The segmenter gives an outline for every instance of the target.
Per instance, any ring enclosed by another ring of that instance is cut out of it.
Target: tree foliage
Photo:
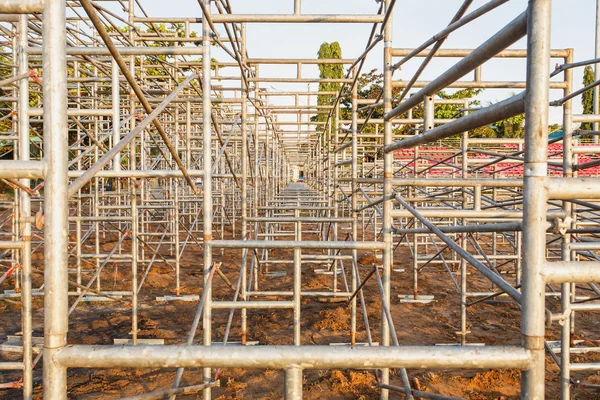
[[[593,90],[588,90],[582,94],[582,99],[581,99],[583,110],[583,114],[593,114]],[[584,87],[594,82],[595,76],[594,71],[592,67],[588,65],[584,68],[583,83]],[[579,129],[586,130],[592,130],[592,123],[582,123]]]
[[[481,107],[481,101],[476,98],[485,90],[481,88],[466,88],[451,92],[443,90],[436,94],[436,98],[443,99],[466,100],[455,104],[435,104],[435,119],[454,119],[463,116],[465,112],[464,108],[466,103],[470,113],[477,112],[476,108]],[[469,137],[510,138],[523,138],[525,116],[520,114],[488,126],[481,127],[469,132]],[[358,99],[378,99],[383,88],[383,74],[374,69],[360,75],[357,80]],[[319,64],[320,79],[336,79],[343,78],[344,73],[342,64]],[[329,43],[325,42],[320,47],[318,53],[319,59],[342,58],[342,52],[338,42]],[[341,99],[340,116],[343,120],[351,120],[352,104],[351,99],[347,96]],[[358,112],[358,119],[363,119],[370,115],[371,119],[383,119],[383,109],[381,108],[367,109]],[[323,83],[319,84],[319,92],[339,92],[341,83]],[[583,96],[584,113],[592,113],[592,94],[590,90]],[[318,105],[332,105],[336,95],[324,94],[318,94]],[[413,125],[402,125],[394,128],[397,134],[414,134]],[[423,118],[423,105],[421,104],[410,111],[411,117],[416,120]],[[594,81],[594,75],[591,67],[585,67],[584,85],[588,85]],[[399,99],[403,89],[395,86],[392,93],[392,99]],[[316,114],[311,120],[323,122],[327,120],[327,114]],[[359,129],[365,133],[374,131],[373,123]],[[409,112],[399,116],[399,118],[408,118]],[[549,126],[549,132],[553,131],[555,127]],[[317,127],[320,131],[323,127]]]
[[[383,74],[379,73],[377,69],[373,69],[370,71],[359,75],[357,82],[357,91],[358,99],[370,99],[374,100],[378,98],[383,88]],[[352,105],[351,97],[344,97],[341,102],[341,108],[340,112],[341,118],[347,120],[351,119]],[[375,108],[371,117],[373,119],[383,118],[383,108]],[[358,118],[362,119],[367,117],[370,111],[365,110],[358,112]],[[363,132],[372,132],[374,129],[371,124],[363,129]],[[395,93],[398,92],[396,88]]]
[[[342,64],[336,64],[325,63],[321,64],[318,64],[319,70],[319,77],[322,79],[342,79],[344,76],[344,69]],[[342,59],[342,50],[340,44],[337,42],[328,43],[324,41],[321,45],[317,54],[319,59]],[[319,85],[319,92],[333,92],[337,93],[341,88],[341,83],[337,82],[321,82]],[[317,98],[317,104],[321,106],[326,105],[332,105],[337,95],[327,94],[320,94]],[[324,122],[327,120],[327,113],[320,113],[312,118],[313,121]],[[322,127],[318,125],[317,129],[322,129]]]

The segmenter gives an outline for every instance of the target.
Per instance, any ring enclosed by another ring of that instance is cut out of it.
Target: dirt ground
[[[412,293],[411,257],[403,247],[395,252],[394,268],[403,268],[404,272],[392,272],[392,314],[399,342],[403,345],[428,345],[456,343],[459,329],[459,296],[446,271],[438,267],[424,269],[419,277],[419,294],[435,295],[435,302],[428,304],[401,303],[396,295]],[[157,302],[154,297],[174,294],[175,283],[173,269],[163,264],[152,269],[140,294],[139,323],[139,338],[161,338],[168,344],[181,344],[185,342],[198,302]],[[518,399],[520,384],[520,372],[513,370],[486,371],[441,369],[428,371],[408,370],[413,388],[429,392],[471,399]],[[104,370],[70,369],[68,373],[68,390],[70,399],[110,399],[170,388],[175,370]],[[128,339],[131,328],[131,309],[126,302],[113,303],[81,303],[70,317],[68,342],[72,344],[112,344],[115,338]],[[481,303],[468,309],[469,334],[467,342],[491,345],[517,345],[520,341],[520,312],[506,297],[500,297],[489,303]],[[377,399],[379,394],[374,371],[305,370],[303,387],[305,399]],[[350,342],[350,308],[339,302],[324,302],[314,297],[307,297],[302,302],[302,343],[321,345]],[[283,397],[283,372],[276,370],[247,370],[235,368],[222,370],[219,375],[220,387],[213,388],[213,397],[217,399],[278,399]],[[248,310],[248,341],[258,341],[260,345],[292,345],[292,310]],[[187,248],[181,262],[182,294],[202,294],[202,249],[195,246]],[[375,278],[366,285],[365,298],[373,340],[379,342],[381,303]],[[112,264],[102,274],[103,291],[127,290],[130,280],[130,267],[123,265],[116,267]],[[19,304],[0,302],[0,338],[16,334],[20,329]],[[263,290],[292,290],[291,263],[271,266],[271,271],[288,271],[285,277],[259,276],[259,287]],[[221,271],[235,284],[240,266],[241,250],[215,250],[214,261],[222,263]],[[324,266],[307,263],[303,266],[303,290],[328,290],[332,284],[332,276],[315,274],[314,270]],[[595,347],[600,325],[591,313],[577,313],[577,339],[584,339]],[[547,356],[547,399],[559,398],[559,367]],[[229,311],[213,311],[213,341],[222,341]],[[37,296],[34,300],[34,336],[43,336],[42,298]],[[231,300],[234,292],[217,275],[214,280],[214,299]],[[600,390],[576,385],[572,390],[572,399],[600,399]],[[470,271],[469,289],[490,290],[490,285],[474,271]],[[361,277],[365,277],[372,267],[373,253],[359,252]],[[574,380],[590,384],[600,384],[600,375],[585,372],[573,374]],[[35,399],[42,398],[42,363],[34,369]],[[184,373],[183,385],[201,384],[201,371],[189,370]],[[229,341],[239,341],[241,336],[239,312],[236,312]],[[359,305],[357,342],[367,342],[362,314]],[[573,361],[582,362],[599,361],[600,352],[573,356]],[[0,399],[20,398],[21,390],[0,390]],[[555,324],[547,332],[547,340],[559,339],[559,326]],[[272,259],[292,259],[290,251],[282,250],[273,254]],[[0,372],[0,383],[18,379],[15,374]],[[402,386],[398,371],[392,370],[391,385]],[[0,353],[4,360],[18,360],[18,354]],[[548,306],[556,309],[557,299],[548,298]],[[177,397],[183,399],[201,398],[198,394]],[[34,279],[34,288],[42,282],[37,275]],[[404,398],[402,394],[391,392],[393,398]],[[33,267],[43,268],[38,258]],[[199,327],[196,343],[203,337]],[[113,242],[104,244],[105,249],[112,248]]]

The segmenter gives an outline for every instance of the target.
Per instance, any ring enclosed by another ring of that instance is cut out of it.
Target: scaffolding
[[[2,0],[0,6],[2,116],[0,179],[15,192],[0,199],[1,300],[21,316],[20,335],[8,337],[0,347],[0,371],[7,372],[0,390],[21,389],[23,398],[33,398],[35,370],[43,369],[43,398],[67,399],[69,368],[177,369],[171,387],[137,394],[137,400],[200,393],[208,400],[223,368],[274,369],[286,371],[282,384],[286,400],[302,398],[304,370],[355,369],[374,371],[379,397],[453,399],[412,387],[409,369],[513,369],[522,371],[520,398],[544,399],[547,362],[560,367],[560,398],[570,399],[572,387],[584,385],[571,375],[600,369],[597,360],[574,361],[572,354],[586,354],[594,348],[574,346],[576,314],[600,310],[600,278],[598,144],[600,113],[573,115],[572,99],[598,86],[600,82],[575,90],[572,69],[595,64],[599,59],[576,62],[573,49],[550,48],[551,0],[531,0],[521,14],[475,49],[442,49],[446,37],[483,15],[492,14],[509,0],[490,0],[470,11],[472,0],[465,0],[447,26],[416,48],[394,48],[392,41],[393,14],[401,6],[394,0],[380,0],[369,14],[310,14],[302,12],[301,0],[290,1],[290,14],[236,14],[230,0],[198,0],[198,17],[150,17],[138,0]],[[248,30],[255,24],[360,24],[373,27],[361,55],[355,58],[252,58],[246,46]],[[400,301],[428,303],[437,293],[425,293],[418,283],[425,272],[435,274],[459,300],[456,342],[445,346],[403,344],[396,331],[403,322],[391,318]],[[79,315],[85,302],[129,309],[130,334],[111,345],[67,342],[71,315]],[[168,301],[197,302],[187,336],[167,344],[140,337],[139,307],[161,308]],[[305,302],[339,302],[351,310],[347,340],[336,346],[310,344],[302,334]],[[492,302],[495,307],[516,307],[520,316],[521,343],[475,345],[467,311]],[[257,346],[250,320],[257,310],[290,311],[290,337],[287,344]],[[474,106],[470,100],[440,97],[444,89],[506,89],[522,91],[487,107]],[[524,138],[474,138],[469,132],[524,113]],[[367,56],[382,60],[382,86],[377,98],[360,98],[358,83]],[[514,62],[527,66],[519,78],[490,81],[482,71],[495,62]],[[347,72],[342,79],[314,78],[303,66],[342,65]],[[449,59],[455,63],[432,81],[419,80],[429,64]],[[562,134],[548,138],[549,107],[562,108]],[[262,66],[294,66],[295,77],[261,75]],[[187,281],[196,271],[182,260],[190,254],[200,256],[194,267],[202,276],[202,287],[191,288]],[[305,284],[307,271],[328,276],[328,284],[316,289]],[[148,290],[148,278],[159,271],[165,280],[161,294]],[[184,369],[203,370],[200,384],[183,384]],[[340,83],[340,91],[312,92],[307,84]],[[395,279],[409,280],[412,293],[398,293],[391,285]],[[401,67],[411,61],[419,64],[415,75],[398,77]],[[229,291],[227,297],[212,293],[215,279],[223,279]],[[369,317],[370,298],[382,305],[377,322]],[[544,334],[559,325],[560,341],[547,341]],[[34,320],[42,315],[43,337],[34,337]],[[397,269],[398,255],[410,255],[405,272]],[[224,260],[237,259],[236,270],[224,272]],[[283,91],[269,89],[275,83],[304,89]],[[450,117],[435,117],[442,106],[456,111]],[[214,46],[227,55],[226,61],[211,58]],[[330,95],[332,104],[318,104],[317,95]],[[577,123],[593,123],[593,130],[573,129]],[[17,349],[20,359],[4,356],[8,348]],[[523,37],[528,41],[522,50],[512,47]],[[562,94],[551,102],[549,90]],[[394,383],[391,369],[399,370]]]

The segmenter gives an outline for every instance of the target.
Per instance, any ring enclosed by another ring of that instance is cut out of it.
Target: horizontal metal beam
[[[392,119],[412,109],[423,101],[424,96],[433,95],[459,79],[475,69],[526,35],[527,27],[527,17],[525,11],[505,27],[476,49],[469,54],[448,70],[422,89],[389,112],[383,117],[387,120]]]
[[[20,241],[0,241],[0,249],[23,249],[24,247],[24,242]]]
[[[293,301],[212,301],[211,304],[211,308],[216,309],[280,309],[284,309],[293,308],[295,304]]]
[[[210,246],[217,248],[236,248],[241,249],[245,248],[268,249],[289,249],[293,248],[308,249],[355,249],[364,250],[381,249],[385,248],[385,243],[381,242],[370,242],[366,241],[362,242],[342,241],[299,241],[277,240],[272,241],[250,240],[214,240],[210,242]]]
[[[123,56],[134,56],[153,55],[157,56],[162,55],[170,56],[185,55],[201,55],[203,51],[202,47],[147,47],[140,46],[142,47],[116,47],[117,51]],[[107,56],[112,55],[107,47],[67,47],[67,55],[74,56],[80,56],[84,55],[89,56]],[[42,55],[42,47],[27,47],[26,52],[31,55]]]
[[[18,14],[41,13],[43,10],[44,0],[0,0],[0,13],[3,14],[15,13]]]
[[[471,49],[439,49],[435,55],[436,57],[453,58],[465,57],[471,54],[475,50]],[[497,53],[493,58],[527,58],[527,49],[507,49]],[[391,50],[392,52],[392,56],[401,57],[409,55],[414,50],[409,48],[396,48]],[[567,57],[569,51],[565,49],[556,49],[551,51],[551,58],[562,58]],[[417,57],[427,57],[429,54],[429,50],[424,50],[414,55]]]
[[[122,170],[118,171],[112,170],[101,170],[95,174],[95,177],[114,178],[184,178],[182,170]],[[77,171],[69,171],[68,174],[69,178],[77,178],[84,174],[87,170],[79,170]],[[203,170],[188,170],[189,176],[196,177],[201,177],[205,174]]]
[[[542,274],[545,279],[546,283],[581,283],[600,282],[600,262],[596,261],[588,261],[584,262],[574,261],[561,261],[559,262],[548,262],[543,266]]]
[[[69,345],[56,352],[54,361],[64,367],[73,368],[176,368],[180,367],[189,368],[214,367],[233,368],[263,368],[284,369],[292,365],[304,369],[339,369],[352,368],[369,369],[392,368],[453,368],[502,369],[506,368],[525,369],[531,364],[531,356],[528,350],[514,346],[464,347],[452,346],[355,347],[307,346],[177,346],[170,345],[160,346],[141,345],[136,346]]]
[[[357,59],[335,59],[337,58],[329,59],[293,59],[271,58],[246,58],[246,65],[263,64],[268,64],[272,65],[277,64],[353,64]],[[316,93],[305,93],[307,94],[316,95],[321,94],[321,91]],[[271,93],[262,93],[259,95],[271,95]]]
[[[392,178],[392,185],[405,186],[432,187],[436,186],[445,187],[473,187],[477,186],[486,187],[523,187],[523,179],[492,179],[478,178],[456,179],[428,178]],[[362,182],[359,178],[359,182],[364,183],[369,183],[367,182]]]
[[[295,15],[289,14],[265,14],[261,15],[255,14],[213,14],[211,17],[212,22],[217,23],[379,23],[383,21],[384,15],[357,15],[317,14],[299,14]]]
[[[548,178],[546,182],[546,187],[549,199],[561,200],[582,199],[600,199],[600,178]]]
[[[143,132],[151,122],[153,122],[156,118],[183,89],[188,85],[191,80],[196,78],[196,74],[192,74],[185,79],[161,104],[150,113],[129,133],[116,144],[95,163],[73,182],[68,186],[68,197],[72,197],[96,175],[100,171],[135,138]]]
[[[459,133],[467,132],[473,129],[488,125],[495,122],[521,114],[525,111],[525,97],[526,91],[488,107],[487,107],[443,125],[431,129],[422,134],[416,135],[410,138],[403,139],[383,147],[385,153],[400,149],[411,148],[423,144],[428,143],[452,136]]]
[[[470,232],[475,233],[498,232],[522,231],[522,223],[518,222],[513,223],[482,224],[444,226],[440,226],[439,230],[444,233],[459,233]],[[408,229],[395,229],[395,232],[400,234],[409,233],[428,233],[433,232],[427,228],[410,228]]]
[[[0,160],[0,178],[9,179],[43,179],[45,175],[45,164],[41,161],[8,160]]]
[[[23,362],[13,362],[8,361],[4,362],[0,362],[0,371],[12,371],[23,370],[24,366]]]
[[[411,214],[434,233],[441,240],[450,248],[474,267],[483,275],[488,279],[495,284],[519,304],[521,304],[522,294],[502,277],[494,272],[490,268],[479,261],[459,245],[451,238],[442,233],[439,228],[429,221],[423,213],[416,210],[403,200],[398,194],[394,194],[394,197],[398,203],[408,210]]]

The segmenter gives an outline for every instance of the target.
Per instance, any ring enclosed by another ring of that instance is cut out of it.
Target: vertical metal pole
[[[271,199],[273,196],[273,182],[271,168],[272,168],[271,157],[272,138],[267,124],[265,122],[266,145],[265,164],[266,178],[265,187],[266,185],[265,206],[267,199]],[[256,115],[256,129],[258,132],[259,122],[259,115]],[[268,233],[268,228],[264,230]],[[267,224],[264,225],[267,226]]]
[[[333,156],[334,157],[332,165],[334,169],[333,176],[333,196],[334,218],[339,218],[339,211],[337,198],[338,194],[338,180],[337,182],[339,166],[335,165],[339,162],[339,152],[335,152]],[[334,132],[334,150],[339,144],[339,112],[340,106],[339,103],[335,106],[335,117],[333,123],[335,124],[333,134]],[[338,266],[342,265],[342,260],[334,260],[333,279],[333,290],[334,292],[338,291],[337,283],[338,279]],[[338,224],[336,221],[333,225],[333,240],[338,241]],[[332,250],[331,255],[336,253]]]
[[[265,141],[264,160],[267,165],[265,169],[264,183],[261,195],[265,197],[259,198],[258,188],[256,185],[254,188],[255,193],[254,197],[255,201],[253,208],[253,216],[257,217],[259,215],[258,206],[261,201],[263,206],[266,206],[269,195],[269,180],[270,172],[268,166],[269,157],[268,152],[268,131],[265,131],[266,137]],[[258,282],[257,276],[259,268],[259,261],[253,251],[251,269],[254,277],[254,282]],[[254,118],[254,131],[257,137],[256,140],[258,144],[259,122],[259,116],[255,109]],[[258,240],[259,222],[254,222],[253,233],[254,240]],[[265,224],[265,233],[268,232],[267,224]],[[255,166],[255,172],[259,167]]]
[[[203,110],[203,158],[204,180],[203,212],[204,268],[204,290],[206,293],[205,307],[203,315],[203,344],[209,346],[212,340],[212,311],[211,307],[212,297],[212,286],[210,278],[209,280],[212,261],[212,251],[210,243],[212,239],[212,215],[213,211],[212,196],[212,165],[211,142],[212,137],[211,124],[211,45],[210,28],[207,22],[207,18],[202,18],[203,38],[202,72],[203,80],[202,102]],[[203,378],[204,382],[211,382],[211,368],[203,368]],[[209,387],[203,390],[203,396],[205,400],[211,399],[211,388]],[[208,13],[210,13],[210,0],[202,0]]]
[[[186,158],[186,166],[188,169],[192,169],[191,154],[191,125],[192,121],[191,106],[191,102],[186,100]]]
[[[351,127],[352,133],[352,195],[351,199],[352,231],[352,241],[358,241],[358,214],[356,211],[358,208],[358,187],[357,183],[358,173],[358,139],[357,135],[358,101],[358,82],[352,87],[352,123]],[[351,304],[351,345],[356,345],[356,320],[357,304],[355,295]],[[354,264],[352,269],[351,288],[353,294],[357,288],[357,280],[356,271],[358,270],[357,266],[358,254],[356,249],[352,249],[352,263]],[[356,68],[353,72],[353,76],[356,77],[357,71]],[[338,267],[334,262],[336,269]]]
[[[113,128],[113,145],[116,145],[120,140],[120,96],[119,73],[119,68],[117,63],[113,59],[112,64],[112,108],[113,114],[112,118]],[[117,153],[113,160],[113,168],[116,172],[121,170],[121,160],[120,153]]]
[[[44,108],[43,112],[44,124],[44,160],[46,164],[45,191],[44,198],[45,220],[44,253],[45,261],[44,332],[44,363],[43,367],[44,389],[44,398],[56,400],[66,399],[67,395],[66,368],[54,363],[54,354],[66,345],[68,326],[68,236],[67,163],[68,155],[67,98],[66,36],[65,21],[65,0],[48,0],[44,2],[43,17],[43,45],[42,53],[44,77],[43,86]]]
[[[132,329],[131,336],[133,345],[137,345],[138,322],[138,318],[137,314],[138,310],[137,277],[138,249],[138,235],[139,231],[138,222],[137,191],[137,183],[135,179],[130,179],[131,197],[131,214],[132,218],[131,237],[131,249],[132,263],[131,267],[132,281]]]
[[[432,95],[426,95],[423,99],[424,103],[423,107],[423,132],[426,132],[434,128],[434,111],[435,107]],[[419,263],[418,240],[419,236],[416,232],[414,235],[413,247],[414,245],[413,254],[413,297],[416,301],[418,297],[418,272],[419,268],[418,261]],[[414,217],[414,223],[417,227],[418,220]],[[415,161],[415,177],[417,172],[416,167],[416,158]],[[427,240],[423,235],[424,243]],[[425,247],[425,252],[428,250]]]
[[[174,236],[175,262],[176,297],[181,295],[180,264],[180,252],[179,223],[180,225],[179,216],[179,186],[177,178],[168,181],[170,182],[172,188],[173,204],[173,211],[172,213],[173,219],[172,223]],[[175,150],[179,155],[180,129],[179,119],[180,121],[179,105],[176,105],[174,113],[175,114],[174,131],[175,134],[173,139]],[[174,67],[178,67],[176,62]],[[189,168],[186,163],[186,168]]]
[[[574,312],[570,310],[571,298],[571,283],[563,283],[561,286],[561,312],[564,318],[561,327],[561,354],[560,361],[561,391],[561,399],[566,400],[570,399],[570,341],[571,337],[570,326],[570,316]],[[572,125],[572,100],[568,100],[563,106],[563,169],[565,177],[573,177],[573,148]],[[571,253],[570,248],[571,234],[567,233],[563,235],[562,246],[562,261],[571,261]],[[564,96],[568,96],[572,92],[573,76],[573,69],[566,69],[564,79],[565,83]],[[568,201],[563,201],[563,208],[566,215],[570,216],[573,214],[572,203]],[[573,63],[573,50],[568,48],[568,53],[564,63]]]
[[[301,279],[302,275],[301,264],[301,248],[294,248],[293,259],[293,299],[294,307],[293,326],[294,346],[301,346]],[[302,369],[298,368],[292,368],[285,371],[285,399],[302,399]],[[293,210],[296,221],[294,225],[295,229],[295,241],[302,241],[301,232],[301,223],[298,219],[300,216],[300,209],[297,207]],[[297,205],[301,205],[298,201]]]
[[[285,399],[288,400],[302,399],[302,368],[291,368],[286,370],[285,371]]]
[[[82,249],[83,251],[82,242],[82,222],[79,218],[76,222],[76,281],[79,286],[82,282]],[[83,200],[82,202],[81,190],[79,190],[77,196],[77,211],[76,215],[80,217],[84,214],[82,208]],[[80,77],[80,70],[78,62],[74,62],[73,68],[74,70],[74,77]],[[77,129],[77,140],[80,140],[84,133],[78,124]],[[77,169],[81,171],[83,163],[80,158],[77,163]],[[77,93],[81,93],[81,84],[79,81],[76,87]],[[76,108],[81,110],[81,103],[77,102]],[[80,25],[79,20],[76,25],[76,29],[79,31]],[[81,288],[77,286],[76,292],[81,294]],[[77,46],[81,44],[79,38],[76,42]],[[78,154],[79,155],[83,154],[82,153],[81,149]],[[91,207],[94,208],[93,204]]]
[[[32,399],[32,302],[31,261],[31,222],[22,222],[22,239],[24,243],[21,262],[22,266],[22,283],[21,287],[22,315],[22,336],[24,369],[23,374],[23,399]],[[29,79],[22,79],[19,83],[18,128],[19,144],[18,142],[19,159],[25,161],[30,159],[29,114]],[[27,14],[19,15],[17,48],[18,60],[18,74],[26,73],[28,69],[28,58],[26,52],[28,44],[28,27]],[[20,189],[21,217],[26,218],[31,217],[31,199],[26,191]],[[30,187],[30,179],[22,179],[21,183],[26,187]]]
[[[466,345],[467,325],[467,276],[468,268],[467,263],[464,257],[460,257],[460,272],[461,276],[460,283],[460,325],[461,329],[460,334],[460,342],[462,346]],[[462,136],[462,178],[467,179],[469,174],[468,169],[468,132],[464,132]],[[463,187],[462,196],[462,208],[466,210],[468,201],[466,190]],[[468,243],[466,239],[466,235],[464,232],[460,237],[460,244],[463,249],[467,250]],[[464,109],[468,109],[469,103],[465,100]],[[463,225],[467,224],[464,219],[462,221]],[[468,112],[464,110],[463,115],[466,115]]]
[[[180,263],[181,265],[180,254],[180,236],[179,226],[180,222],[179,220],[180,216],[179,209],[180,204],[179,197],[179,184],[177,179],[171,180],[173,188],[174,201],[173,218],[174,219],[173,224],[174,235],[175,257],[176,283],[176,296],[180,296],[181,294]],[[177,144],[179,140],[177,137],[175,146],[178,147]]]
[[[600,58],[600,0],[596,0],[596,13],[595,36],[595,54],[594,58]],[[598,115],[600,110],[600,104],[599,102],[600,96],[598,87],[593,87],[593,113]],[[599,64],[595,64],[594,69],[595,79],[596,81],[600,79],[600,71]],[[600,124],[597,122],[593,122],[593,130],[596,131],[599,129]],[[596,144],[600,138],[596,135],[593,136],[593,140]]]
[[[301,346],[301,273],[302,275],[301,266],[301,248],[294,248],[293,263],[294,268],[293,273],[293,292],[294,314],[294,321],[293,325],[294,333],[294,346]],[[295,241],[302,241],[301,232],[301,224],[298,220],[300,216],[300,210],[297,206],[294,211],[294,215],[296,220],[295,225]],[[297,205],[301,205],[298,201]]]
[[[247,122],[247,106],[248,88],[244,79],[241,79],[242,86],[241,89],[241,134],[242,138],[241,149],[241,176],[242,180],[241,201],[241,218],[242,220],[241,235],[242,240],[247,240],[248,194],[248,181],[247,177],[248,173],[248,145]],[[242,249],[242,279],[241,283],[242,297],[245,302],[247,295],[246,296],[247,283],[247,259],[248,249]],[[243,308],[241,311],[242,323],[242,344],[246,344],[247,330],[247,309]],[[242,24],[241,40],[242,42],[242,57],[245,58],[245,24]],[[256,175],[254,178],[257,179]]]
[[[106,234],[108,230],[104,223],[98,225],[99,230],[96,235],[97,239],[97,246],[98,250],[96,254],[100,254],[100,229],[102,232],[102,239],[106,239]],[[99,197],[101,192],[105,196],[105,191],[103,185],[105,180],[101,178],[96,178],[95,183],[96,190]],[[99,126],[97,118],[93,118],[93,133],[94,137],[99,138]],[[102,276],[99,274],[96,280],[96,290],[101,291],[101,281]],[[98,98],[94,97],[92,100],[92,107],[97,108],[100,102]],[[94,81],[93,86],[93,91],[95,94],[98,90],[98,83]],[[98,70],[97,66],[94,66],[94,75],[98,77]],[[96,161],[99,157],[99,150],[100,149],[96,148]],[[97,259],[97,267],[100,268],[100,259]],[[121,237],[121,233],[119,231],[119,238]],[[119,245],[119,251],[121,246]]]
[[[391,217],[392,205],[392,201],[388,200],[383,202],[383,229],[382,234],[385,247],[382,253],[382,265],[383,269],[382,274],[383,296],[382,302],[389,304],[391,284],[390,279],[392,259],[393,259],[392,238],[392,221]],[[383,89],[384,113],[388,113],[392,108],[392,35],[392,18],[390,18],[383,32],[384,38],[384,80]],[[390,199],[392,192],[392,187],[391,180],[393,176],[393,152],[384,153],[383,162],[383,199]],[[383,308],[382,307],[381,317],[382,321],[381,326],[381,346],[390,346],[390,331]],[[392,125],[390,120],[385,120],[384,125],[383,144],[386,145],[392,143]],[[389,369],[386,368],[381,371],[381,384],[389,384]],[[381,400],[387,400],[389,397],[389,390],[382,388],[380,396]],[[390,0],[386,0],[386,13],[390,4]]]
[[[537,400],[544,398],[545,359],[544,345],[545,319],[545,285],[541,273],[546,253],[546,210],[547,196],[544,187],[547,171],[548,108],[549,86],[550,36],[551,0],[530,0],[528,8],[527,43],[527,97],[525,111],[525,153],[524,176],[524,208],[523,246],[526,250],[523,255],[522,345],[531,352],[533,359],[532,365],[523,374],[521,396],[526,399]]]

